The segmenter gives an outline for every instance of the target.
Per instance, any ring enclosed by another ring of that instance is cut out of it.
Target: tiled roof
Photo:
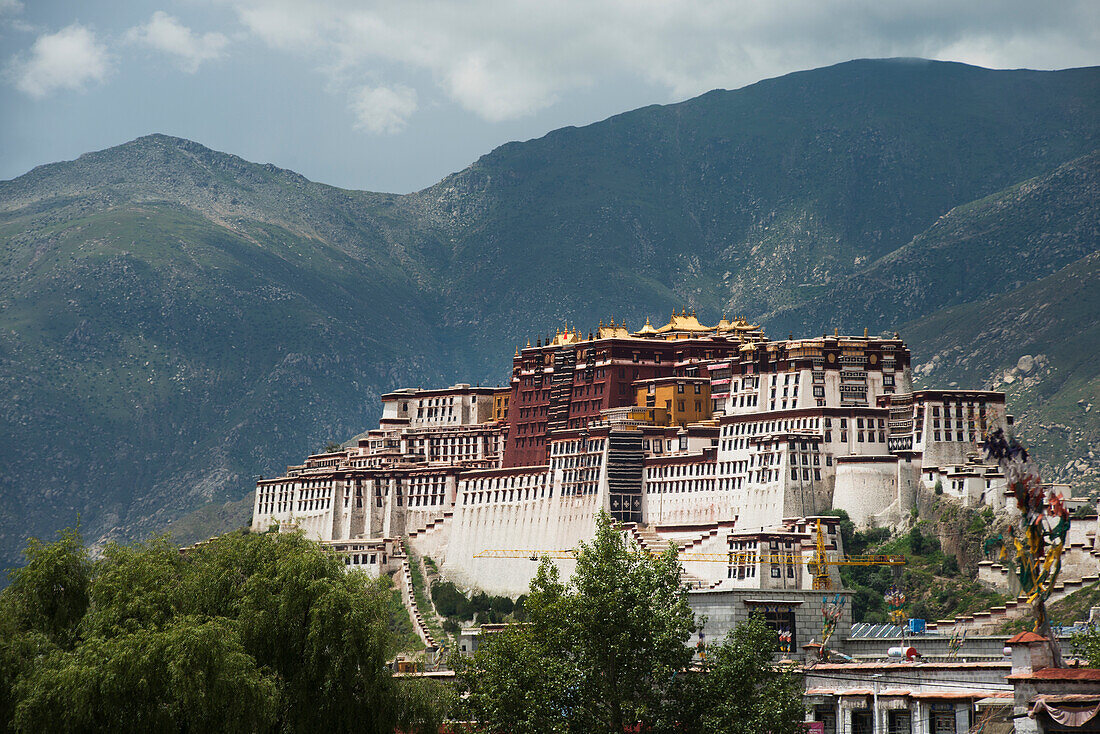
[[[1023,673],[1006,676],[1009,680],[1055,680],[1100,682],[1100,669],[1086,668],[1060,668],[1048,667],[1029,673]]]

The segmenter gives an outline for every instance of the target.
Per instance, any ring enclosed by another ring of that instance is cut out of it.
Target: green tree
[[[1074,634],[1072,638],[1072,647],[1075,654],[1087,660],[1089,668],[1100,668],[1100,628],[1091,625],[1085,632]]]
[[[690,699],[697,707],[697,714],[701,732],[720,732],[730,734],[758,734],[762,732],[785,734],[796,732],[804,718],[801,679],[792,668],[778,668],[771,662],[776,644],[776,633],[766,625],[760,617],[754,615],[749,621],[739,624],[722,644],[708,650],[704,675],[698,676],[698,683]]]
[[[482,724],[486,730],[508,734],[563,734],[583,731],[575,719],[581,696],[583,679],[574,662],[566,625],[554,619],[554,611],[565,611],[564,588],[559,581],[556,567],[544,560],[531,584],[532,593],[527,609],[536,609],[530,623],[511,625],[483,639],[473,658],[456,660],[456,668],[468,695],[465,704],[469,716]]]
[[[182,556],[164,538],[130,546],[108,545],[99,561],[90,561],[78,535],[68,532],[56,543],[29,542],[26,566],[16,571],[0,600],[0,727],[17,731],[146,732],[394,732],[436,732],[452,701],[437,685],[393,679],[386,664],[390,590],[385,582],[346,572],[341,562],[298,534],[230,534]]]
[[[89,602],[89,587],[92,565],[79,532],[73,528],[60,532],[61,537],[53,543],[46,544],[35,538],[30,538],[24,551],[25,565],[11,573],[9,587],[5,591],[5,607],[20,628],[41,633],[53,643],[66,647],[70,646],[75,639],[77,624],[86,612]]]
[[[689,666],[693,653],[686,644],[697,627],[680,580],[680,568],[673,550],[657,558],[628,544],[606,513],[601,513],[593,541],[578,548],[576,572],[567,585],[560,580],[555,567],[544,558],[523,607],[528,621],[487,638],[472,659],[459,665],[460,676],[470,695],[467,700],[471,715],[490,730],[521,734],[532,732],[619,732],[642,721],[652,731],[672,731],[682,719],[684,685],[678,678]]]

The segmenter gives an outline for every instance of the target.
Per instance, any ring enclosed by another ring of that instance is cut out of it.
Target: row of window
[[[485,504],[490,504],[513,501],[522,501],[553,496],[553,488],[545,485],[516,489],[484,491],[463,491],[463,502],[468,505]]]

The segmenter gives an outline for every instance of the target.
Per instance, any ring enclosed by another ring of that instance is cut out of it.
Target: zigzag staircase
[[[623,528],[639,547],[653,554],[659,555],[667,549],[670,543],[675,543],[678,551],[682,553],[686,548],[693,547],[710,537],[716,536],[720,529],[709,530],[696,538],[683,539],[662,537],[650,527],[640,525],[636,523],[627,523]],[[681,571],[681,583],[693,589],[708,589],[716,587],[722,580],[710,582],[700,578],[686,571]]]

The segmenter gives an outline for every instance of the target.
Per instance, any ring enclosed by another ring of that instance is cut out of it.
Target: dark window
[[[911,723],[911,716],[909,711],[888,711],[887,734],[912,734]]]
[[[785,605],[764,605],[763,610],[763,616],[765,624],[777,633],[777,649],[786,652],[799,650],[796,633],[795,616],[793,609]],[[773,565],[773,574],[779,569]]]
[[[851,730],[852,734],[873,734],[873,726],[872,713],[869,711],[851,711]]]

